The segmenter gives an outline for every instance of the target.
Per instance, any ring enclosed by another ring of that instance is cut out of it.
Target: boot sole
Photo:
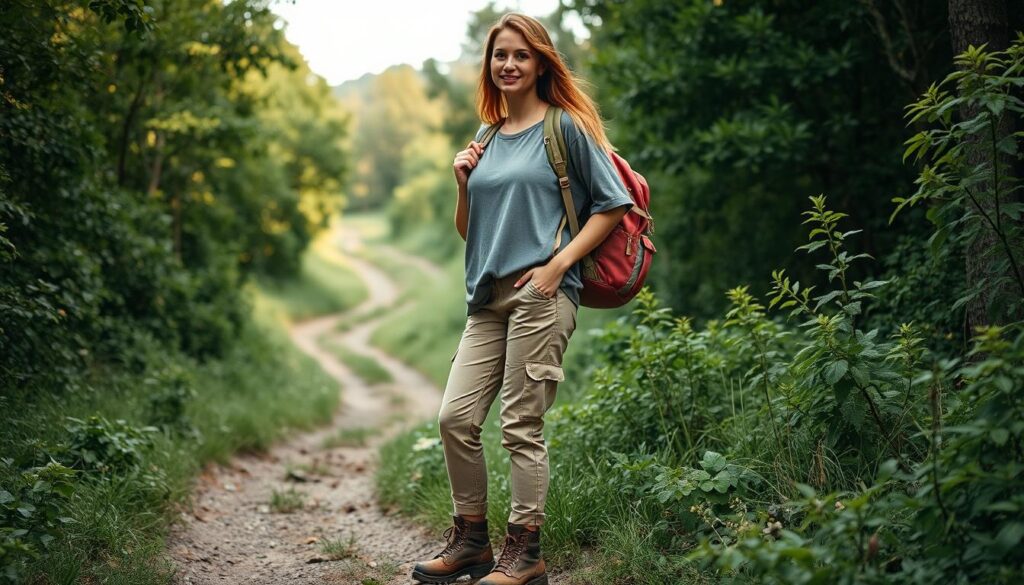
[[[539,576],[529,581],[524,585],[548,585],[548,578],[545,572],[545,574]]]
[[[468,567],[449,575],[437,576],[425,574],[414,570],[411,576],[416,580],[423,583],[440,584],[452,583],[464,575],[470,575],[471,579],[475,579],[480,578],[490,573],[494,566],[493,562]],[[531,585],[547,585],[546,575],[543,583],[539,582],[535,584],[531,582]]]

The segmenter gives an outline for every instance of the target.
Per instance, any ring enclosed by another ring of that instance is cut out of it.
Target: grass
[[[408,293],[416,300],[388,316],[374,332],[370,340],[373,344],[422,372],[438,386],[443,387],[465,323],[464,288],[461,263],[444,266],[445,277],[427,287],[422,287]]]
[[[172,395],[186,385],[194,393],[182,394],[177,424],[152,435],[152,446],[138,448],[140,459],[136,472],[75,480],[75,496],[62,505],[61,514],[74,520],[64,525],[47,553],[25,570],[37,582],[53,583],[92,582],[136,584],[170,584],[174,569],[164,556],[166,531],[188,501],[192,480],[207,461],[227,461],[236,452],[264,450],[287,433],[328,423],[340,397],[337,383],[291,343],[281,323],[303,313],[295,308],[297,299],[318,297],[324,290],[314,277],[303,282],[320,290],[309,295],[294,287],[285,300],[251,285],[247,290],[253,305],[253,317],[243,324],[232,346],[221,358],[200,362],[167,349],[159,340],[142,337],[133,348],[130,364],[99,365],[84,373],[73,388],[38,389],[31,397],[0,397],[0,407],[19,416],[8,418],[0,431],[0,451],[16,463],[0,466],[0,490],[15,484],[18,468],[39,460],[42,449],[57,448],[68,441],[67,416],[84,419],[97,414],[111,421],[121,418],[137,428],[150,425],[168,406],[155,398]],[[325,308],[332,310],[357,302],[359,289],[347,282],[329,290],[349,290],[345,299]],[[308,262],[316,270],[324,269],[326,260],[314,258]],[[340,268],[331,278],[337,283],[346,279]]]
[[[333,561],[347,559],[356,557],[358,550],[357,542],[354,534],[350,534],[346,541],[341,538],[331,539],[324,539],[320,544],[320,551],[328,558]]]
[[[326,343],[327,347],[343,364],[349,368],[360,378],[369,385],[385,383],[389,383],[393,381],[391,374],[371,357],[356,353],[339,343],[331,341]]]
[[[359,428],[343,429],[339,430],[336,434],[325,439],[322,444],[323,449],[330,449],[343,446],[348,447],[354,447],[365,446],[368,438],[376,433],[376,429],[364,427],[357,427]]]
[[[346,559],[341,562],[335,572],[332,572],[328,578],[330,582],[335,582],[358,585],[384,585],[391,582],[398,573],[400,568],[399,564],[391,560],[371,561],[375,565],[369,565],[357,559]]]
[[[297,471],[299,475],[303,474],[308,475],[318,475],[322,476],[331,475],[331,468],[318,459],[314,458],[312,462],[295,464],[288,462],[285,467],[285,471],[282,477],[285,480],[294,479]]]
[[[273,489],[269,504],[272,511],[276,513],[289,513],[303,508],[305,504],[306,493],[298,491],[291,487],[284,490]]]
[[[301,271],[298,278],[281,282],[262,279],[259,284],[267,301],[273,305],[276,313],[281,314],[291,321],[299,321],[318,316],[342,311],[356,306],[367,297],[368,292],[363,282],[347,263],[343,255],[334,248],[333,239],[335,232],[328,230],[314,241],[302,260]]]

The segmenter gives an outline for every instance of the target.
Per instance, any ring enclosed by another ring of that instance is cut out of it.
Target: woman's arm
[[[606,211],[593,214],[574,238],[546,264],[533,269],[524,274],[515,284],[516,288],[528,281],[532,280],[535,287],[548,296],[552,296],[559,287],[564,276],[571,266],[587,255],[605,239],[630,209],[626,204]]]

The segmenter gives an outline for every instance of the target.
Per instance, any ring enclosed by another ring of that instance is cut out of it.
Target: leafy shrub
[[[71,522],[65,510],[68,501],[75,492],[75,472],[59,463],[53,462],[18,473],[13,472],[11,459],[3,458],[0,462],[4,468],[4,477],[11,478],[12,485],[0,486],[0,578],[13,583],[21,582],[27,565],[32,560],[38,558],[61,533],[62,525]]]
[[[158,430],[153,427],[136,428],[123,420],[109,421],[101,416],[91,416],[86,420],[68,417],[69,423],[65,426],[70,438],[66,453],[71,467],[95,472],[121,474],[136,469],[142,463],[145,450],[152,446],[150,434]]]
[[[144,380],[144,384],[153,388],[149,395],[149,423],[164,430],[198,439],[198,433],[187,413],[188,406],[196,396],[193,379],[184,368],[171,366],[158,371]]]

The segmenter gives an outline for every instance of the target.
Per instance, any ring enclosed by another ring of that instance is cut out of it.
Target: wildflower
[[[834,507],[837,512],[845,509],[845,505],[839,500],[838,499],[835,503]]]
[[[412,451],[421,451],[433,448],[440,444],[440,439],[435,437],[420,437],[412,447]]]
[[[777,539],[783,526],[781,522],[777,521],[773,522],[768,522],[765,527],[762,531],[762,533],[768,536],[772,536],[772,537]]]

